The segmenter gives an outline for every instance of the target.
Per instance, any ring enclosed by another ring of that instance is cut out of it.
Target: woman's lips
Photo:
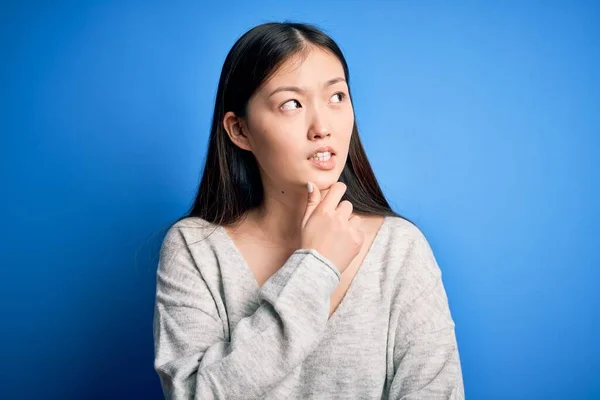
[[[334,168],[335,166],[335,157],[336,157],[333,153],[328,160],[322,161],[317,158],[313,157],[311,157],[309,161],[310,161],[313,166],[322,170],[330,170]]]

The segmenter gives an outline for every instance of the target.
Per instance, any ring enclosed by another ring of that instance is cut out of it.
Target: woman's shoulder
[[[383,246],[385,257],[389,264],[388,266],[401,275],[416,280],[429,280],[440,275],[441,271],[437,262],[430,244],[422,229],[410,221],[401,217],[393,216],[387,217],[388,229],[386,230],[387,236]]]
[[[190,229],[198,229],[213,228],[219,225],[210,222],[200,217],[194,216],[188,216],[180,219],[173,223],[170,227],[171,230]]]
[[[195,274],[202,270],[202,275],[208,276],[214,268],[218,268],[218,248],[223,242],[217,239],[221,236],[216,231],[220,226],[198,217],[185,217],[174,222],[167,228],[159,252],[159,260],[158,273],[163,274],[179,274],[183,271],[191,271]]]
[[[220,226],[216,224],[199,217],[184,217],[171,224],[167,229],[164,237],[162,246],[163,248],[187,246],[201,242],[213,235]]]
[[[403,242],[410,245],[418,241],[427,241],[423,232],[419,227],[409,220],[399,216],[385,216],[388,228],[386,232],[391,240],[397,243],[399,242]]]

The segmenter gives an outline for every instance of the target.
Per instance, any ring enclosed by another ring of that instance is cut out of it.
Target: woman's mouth
[[[336,161],[336,155],[329,152],[324,152],[322,153],[317,153],[312,157],[308,158],[312,165],[322,170],[330,170],[334,168]]]

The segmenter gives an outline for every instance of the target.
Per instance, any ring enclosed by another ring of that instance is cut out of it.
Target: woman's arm
[[[227,342],[222,321],[218,314],[215,301],[202,276],[202,268],[196,265],[181,233],[173,228],[168,233],[161,249],[157,278],[157,287],[154,320],[155,368],[159,375],[165,397],[171,399],[255,399],[269,391],[308,356],[316,346],[328,320],[330,295],[339,282],[340,275],[335,266],[314,250],[301,249],[294,252],[286,262],[259,290],[260,306],[254,314],[240,320]]]
[[[425,238],[419,233],[404,267],[418,270],[419,278],[413,280],[420,282],[418,294],[401,305],[395,337],[394,358],[395,373],[389,389],[389,399],[415,400],[420,399],[464,399],[464,390],[461,365],[455,333],[455,325],[451,316],[447,296],[442,282],[441,271],[436,262],[430,247]]]

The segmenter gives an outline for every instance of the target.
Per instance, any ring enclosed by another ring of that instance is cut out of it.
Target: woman
[[[155,364],[166,397],[174,399],[352,399],[400,399],[463,398],[463,381],[453,322],[438,266],[425,237],[417,227],[391,210],[374,176],[358,136],[350,94],[348,66],[339,48],[332,39],[311,25],[288,23],[265,23],[250,30],[237,41],[226,58],[219,83],[206,163],[195,203],[189,213],[170,227],[161,247],[154,318]]]

